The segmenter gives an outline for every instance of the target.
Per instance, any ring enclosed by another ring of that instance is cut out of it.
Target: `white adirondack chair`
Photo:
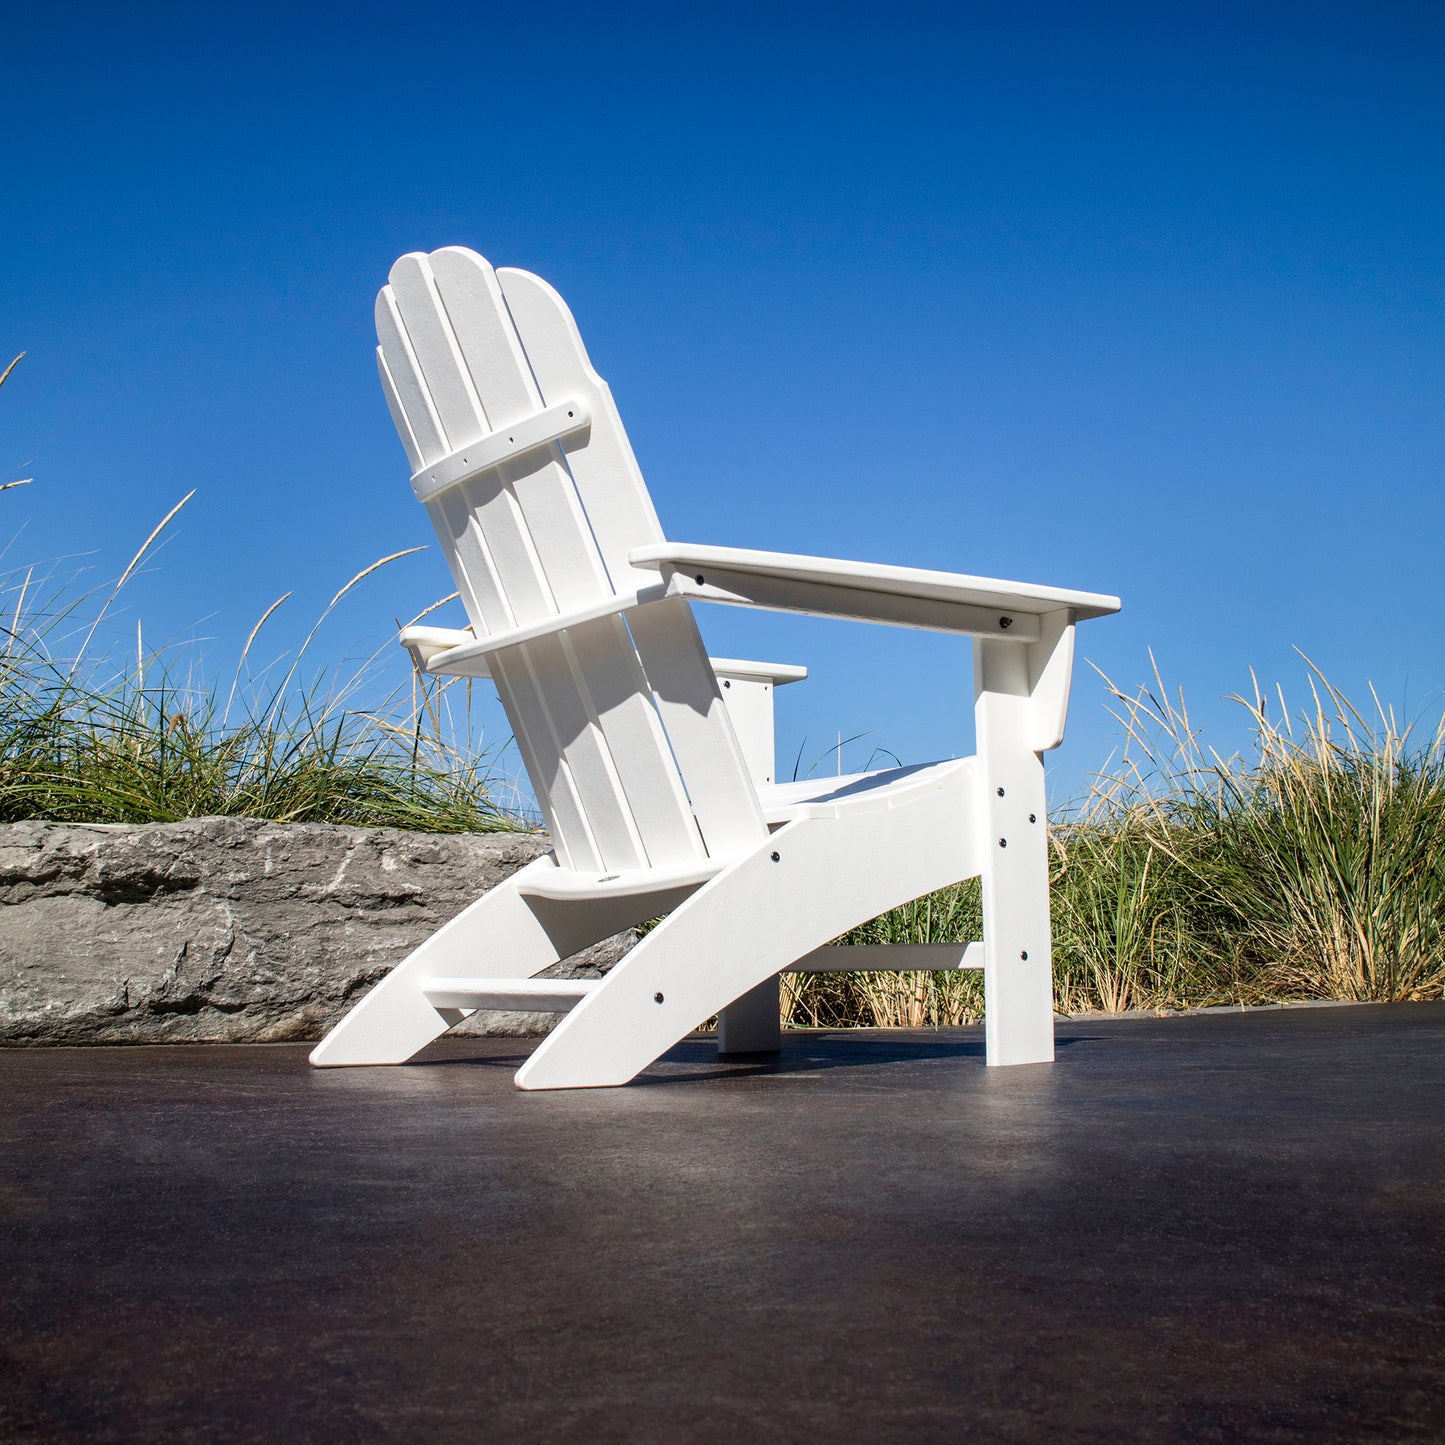
[[[591,367],[572,316],[557,292],[533,274],[493,267],[468,249],[403,256],[378,297],[379,369],[393,417],[471,622],[469,631],[413,627],[401,638],[428,672],[494,680],[555,848],[479,899],[396,966],[314,1049],[320,1066],[402,1063],[474,1008],[552,1009],[566,1014],[515,1076],[523,1089],[622,1085],[713,1013],[723,1015],[722,1048],[777,1047],[775,975],[790,969],[983,967],[989,1064],[1035,1063],[1054,1057],[1043,753],[1063,738],[1076,622],[1118,610],[1116,597],[923,570],[666,541],[607,386]],[[977,756],[822,781],[759,784],[760,746],[750,768],[690,611],[692,600],[763,607],[973,636]],[[985,923],[982,943],[843,949],[828,941],[897,904],[981,874]],[[538,977],[558,961],[626,927],[666,915],[601,981]]]

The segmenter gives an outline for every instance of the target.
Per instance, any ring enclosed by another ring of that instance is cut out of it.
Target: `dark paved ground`
[[[1445,1004],[1060,1024],[1056,1066],[985,1071],[979,1032],[793,1035],[777,1068],[716,1064],[709,1044],[688,1042],[632,1088],[576,1094],[520,1095],[509,1082],[523,1047],[511,1041],[441,1044],[428,1063],[403,1069],[311,1072],[296,1045],[4,1052],[0,1058],[0,1435],[7,1439],[604,1441],[1445,1439]]]

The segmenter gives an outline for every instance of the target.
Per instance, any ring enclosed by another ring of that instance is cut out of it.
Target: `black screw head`
[[[662,992],[657,992],[653,995],[655,1004],[662,1004],[664,1001],[664,996]]]
[[[1001,848],[1007,848],[1007,842],[1006,838],[1000,838],[998,841],[998,846]]]
[[[772,861],[776,862],[780,861],[780,853],[773,851],[770,856]]]
[[[1005,797],[1005,789],[1001,786],[996,789],[996,793],[998,797]]]
[[[723,682],[724,688],[731,688],[731,681],[726,679]]]
[[[1021,951],[1019,956],[1022,961],[1027,961],[1028,957],[1028,952],[1026,950]]]
[[[997,622],[1001,630],[1006,630],[1012,625],[1013,619],[1007,616],[1001,616]]]
[[[1036,815],[1030,812],[1028,819],[1028,821],[1032,824],[1036,822]]]
[[[695,577],[695,581],[697,585],[704,585],[704,576],[698,573]]]

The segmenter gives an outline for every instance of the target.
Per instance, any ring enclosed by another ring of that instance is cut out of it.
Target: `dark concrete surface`
[[[0,1052],[0,1435],[7,1439],[219,1441],[1441,1440],[1445,1431],[1445,1005],[1423,1004],[1060,1024],[1057,1065],[985,1071],[980,1031],[790,1035],[780,1064],[717,1063],[710,1042],[689,1041],[629,1089],[565,1094],[518,1094],[510,1079],[527,1045],[511,1039],[444,1042],[411,1068],[312,1072],[296,1045]]]

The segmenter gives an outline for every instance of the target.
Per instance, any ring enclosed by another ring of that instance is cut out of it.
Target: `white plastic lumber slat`
[[[426,467],[417,469],[412,479],[413,490],[419,501],[426,501],[441,492],[520,459],[537,450],[575,438],[589,427],[590,415],[581,401],[569,401],[540,411],[464,445]]]
[[[975,708],[979,804],[974,822],[981,854],[989,860],[981,870],[984,933],[985,1031],[989,1066],[1049,1062],[1054,1055],[1050,909],[1045,802],[1044,766],[1029,737],[1033,727],[1027,648],[1015,644],[984,640],[974,646]]]
[[[776,687],[807,678],[806,667],[712,657],[710,662],[719,681],[730,720],[754,782],[762,789],[775,783],[775,752],[774,694]],[[739,1014],[765,1022],[768,1016],[760,994]],[[737,1037],[762,1037],[751,1026],[742,1025],[734,1031]]]
[[[774,708],[774,684],[769,680],[718,673],[719,684],[730,721],[754,783],[761,788],[774,784],[776,750]]]
[[[492,429],[512,426],[544,405],[516,329],[510,318],[497,274],[485,259],[465,247],[447,247],[434,252],[429,259],[441,299],[476,392],[482,398]]]
[[[700,833],[626,632],[613,620],[567,638],[560,653],[570,661],[575,694],[560,669],[546,664],[550,654],[527,647],[528,661],[538,660],[537,685],[559,751],[578,790],[595,841],[609,868],[627,867],[630,854],[660,866],[702,854]],[[474,373],[501,387],[516,355],[510,348],[517,340],[540,394],[520,386],[509,392],[509,404],[522,408],[511,416],[488,400],[489,413],[499,429],[529,426],[539,406],[593,410],[594,396],[565,389],[550,353],[560,344],[573,377],[600,393],[573,331],[559,329],[555,297],[539,329],[533,315],[521,319],[514,339],[512,313],[504,308],[500,317],[481,303],[483,286],[476,278],[490,271],[479,258],[454,249],[434,259],[442,299],[466,340],[463,348]],[[621,429],[609,411],[600,429],[595,417],[585,445],[568,455],[568,467],[548,456],[512,462],[506,470],[521,518],[516,536],[530,539],[535,570],[545,578],[557,611],[564,615],[633,603],[633,594],[608,604],[613,589],[601,567],[591,528],[569,470],[600,441],[598,430]],[[529,618],[528,581],[514,538],[499,513],[505,490],[493,501],[479,506],[478,515],[497,569],[522,629],[544,625]],[[626,475],[619,475],[602,498],[607,506]],[[660,535],[655,529],[639,532],[634,524],[631,540]],[[583,711],[594,725],[590,730],[580,724]]]
[[[389,371],[384,352],[378,345],[376,356],[379,375],[387,405],[399,437],[406,453],[413,472],[422,465],[420,449],[412,432],[410,424]]]
[[[398,639],[403,647],[413,647],[430,655],[475,641],[475,634],[469,629],[445,628],[422,624],[414,624],[401,629]]]
[[[413,346],[407,317],[402,314],[394,288],[389,284],[377,297],[376,317],[384,374],[389,377],[406,421],[418,458],[413,469],[438,459],[448,452],[447,428],[438,411],[432,384],[440,385],[455,409],[449,425],[453,431],[479,433],[484,425],[477,421],[476,405],[457,376],[459,362],[444,338],[437,338],[437,307],[427,285],[402,286],[410,301],[411,323],[431,337],[423,359]],[[461,502],[445,498],[427,507],[462,599],[474,626],[484,633],[513,626],[513,618],[498,590],[489,560],[478,544],[466,508]],[[399,259],[392,273],[415,283],[426,258],[414,255]],[[452,374],[451,386],[433,376],[422,376],[422,359],[439,375]]]
[[[391,289],[388,285],[378,294],[375,310],[376,327],[380,346],[397,399],[403,410],[421,464],[444,453],[447,448],[441,423],[435,412],[404,327],[398,315]]]
[[[778,1053],[781,1048],[780,991],[778,975],[773,975],[739,995],[718,1011],[716,1036],[718,1053],[723,1056],[733,1053]]]
[[[502,267],[495,273],[525,346],[531,367],[546,404],[575,397],[589,407],[593,420],[588,445],[568,454],[568,466],[614,587],[619,591],[632,590],[639,584],[629,560],[630,550],[664,536],[610,390],[591,364],[569,308],[550,285],[528,272]]]
[[[481,636],[511,629],[516,625],[514,612],[501,591],[495,567],[481,530],[462,493],[451,493],[427,505],[426,510],[446,551],[458,591],[474,630]]]
[[[377,353],[384,385],[398,430],[414,469],[444,450],[441,427],[397,312],[389,286],[379,294],[376,307],[377,328],[382,344]],[[465,506],[458,500],[449,506],[445,500],[427,507],[449,568],[473,625],[482,633],[512,626],[512,618],[497,590],[489,564],[469,533],[471,525]]]
[[[619,777],[581,677],[555,632],[556,600],[543,592],[543,570],[532,551],[532,535],[509,488],[502,489],[473,511],[506,596],[519,622],[525,619],[548,632],[525,645],[508,652],[524,660],[532,673],[532,706],[510,716],[516,734],[535,740],[539,755],[555,754],[592,846],[578,849],[570,835],[576,826],[563,799],[552,812],[553,825],[569,857],[579,858],[595,850],[598,867],[619,868],[642,866],[646,853],[623,782]],[[655,743],[652,758],[634,761],[639,771],[671,762]],[[561,575],[573,578],[586,574],[577,568]],[[461,489],[464,496],[478,484]]]
[[[474,390],[464,362],[434,286],[430,258],[417,252],[401,257],[391,268],[389,282],[397,312],[408,338],[442,426],[447,453],[479,438],[490,429],[487,411]],[[441,458],[428,456],[426,466],[432,465]]]
[[[491,673],[514,733],[515,740],[561,865],[570,868],[598,871],[603,867],[601,853],[591,831],[583,803],[566,761],[557,744],[531,669],[520,650],[495,655],[491,660]]]
[[[394,332],[391,344],[414,377],[427,437],[418,443],[423,472],[460,453],[472,466],[471,444],[509,424],[526,424],[550,403],[580,402],[594,414],[587,442],[574,453],[602,516],[618,530],[614,553],[662,536],[605,384],[592,371],[569,314],[549,287],[523,276],[506,299],[492,269],[476,254],[454,249],[434,256],[402,258],[383,302]],[[681,791],[676,761],[645,692],[630,706],[598,709],[582,674],[585,661],[594,687],[627,663],[630,651],[584,658],[542,646],[509,653],[508,664],[492,668],[524,757],[537,772],[539,798],[564,859],[575,866],[624,867],[655,849],[658,862],[696,855],[699,825],[717,848],[751,833],[757,805],[750,796],[721,810],[709,798],[729,769],[715,760]],[[606,600],[612,591],[594,540],[597,519],[585,514],[559,447],[552,443],[452,489],[429,506],[474,628],[484,639],[527,629]],[[661,689],[664,695],[698,692],[698,679]],[[629,742],[613,750],[607,733],[630,730]],[[520,338],[513,323],[512,303],[528,316]],[[683,733],[700,731],[691,716],[683,718]],[[693,669],[706,667],[695,644]],[[695,642],[695,628],[684,612],[684,626]]]
[[[755,788],[720,695],[718,684],[686,602],[667,601],[638,609],[629,616],[629,626],[696,815],[709,855],[716,858],[736,856],[767,834]]]
[[[1074,609],[1079,621],[1117,612],[1121,604],[1117,597],[1002,580],[899,566],[742,549],[667,542],[634,548],[633,565],[645,568],[671,566],[683,573],[706,572],[709,567],[782,580],[882,592],[895,596],[996,608],[1020,614],[1038,615],[1065,607]]]
[[[468,483],[456,493],[465,499],[492,564],[500,592],[505,597],[516,626],[533,625],[553,618],[559,609],[544,576],[516,497],[509,487],[491,488],[481,481]]]
[[[532,674],[554,744],[573,780],[599,853],[598,864],[603,871],[621,871],[646,867],[648,860],[602,731],[581,688],[573,664],[560,637],[545,637],[516,650]]]
[[[1041,618],[1041,638],[1028,648],[1030,707],[1033,719],[1031,746],[1035,752],[1049,751],[1061,745],[1065,732],[1075,649],[1075,615],[1071,609],[1060,609]]]
[[[653,866],[667,866],[708,856],[635,650],[621,618],[613,617],[570,629],[563,642],[583,680],[584,689],[607,746],[648,859]]]
[[[602,979],[558,979],[434,978],[422,985],[421,992],[435,1008],[487,1009],[566,1012],[599,986]]]
[[[527,669],[527,687],[514,689],[517,708],[508,712],[521,749],[538,759],[537,797],[563,858],[577,868],[635,866],[643,849],[599,730],[591,722],[580,679],[554,643],[514,654],[518,661],[505,669],[514,679]],[[511,628],[545,625],[569,604],[598,599],[608,588],[568,476],[552,457],[533,454],[508,464],[495,478],[474,480],[460,487],[513,620]],[[481,258],[460,251],[438,261],[438,289],[449,318],[463,329],[467,367],[487,392],[488,415],[502,428],[538,411],[540,400],[489,267]]]
[[[548,454],[535,452],[503,470],[530,539],[536,564],[558,609],[570,611],[614,594],[569,475],[557,459],[555,445]]]
[[[406,332],[449,446],[443,456],[427,456],[428,468],[455,450],[480,440],[492,427],[485,402],[475,394],[467,362],[463,359],[439,285],[434,284],[430,258],[413,254],[400,259],[391,270],[391,287],[398,317]],[[519,621],[534,621],[556,610],[521,509],[507,488],[474,480],[460,490],[478,523],[502,593]],[[500,297],[480,283],[481,303],[494,312]],[[450,272],[485,274],[489,269],[479,260]],[[522,362],[514,344],[501,359],[515,370]],[[504,327],[496,323],[486,331],[486,340],[500,344]],[[513,381],[513,392],[526,403],[526,390],[520,375]],[[503,425],[512,418],[499,415],[496,422]]]
[[[984,968],[983,943],[974,942],[967,944],[828,945],[814,950],[781,971],[793,973],[908,971],[946,971]]]
[[[406,335],[445,438],[446,447],[439,455],[423,448],[427,468],[485,435],[491,429],[485,403],[477,396],[433,274],[429,257],[410,253],[392,267],[390,285],[396,317]],[[460,490],[477,521],[501,591],[515,617],[531,622],[556,609],[519,509],[505,488],[475,480]],[[483,285],[484,304],[495,310],[496,300]],[[478,259],[471,269],[482,271],[489,269]],[[510,364],[515,368],[520,360],[510,353]],[[521,391],[521,378],[513,386]]]
[[[419,672],[426,672],[428,659],[476,640],[475,634],[469,630],[413,625],[401,629],[398,638],[399,644],[410,653],[414,665]],[[479,660],[458,675],[476,678],[488,678],[490,674],[484,660]]]

